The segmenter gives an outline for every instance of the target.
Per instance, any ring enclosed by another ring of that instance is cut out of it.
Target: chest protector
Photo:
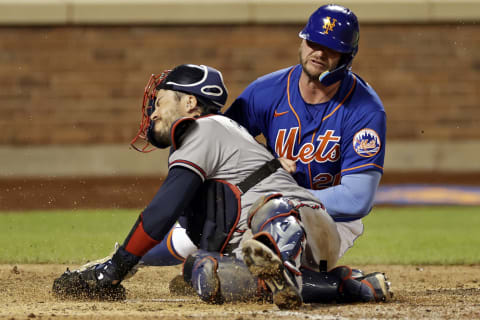
[[[206,180],[202,186],[197,192],[190,205],[184,211],[179,221],[182,226],[186,229],[187,234],[195,245],[199,248],[212,252],[223,252],[231,238],[238,224],[241,214],[241,194],[246,193],[249,189],[274,172],[281,166],[278,159],[273,159],[263,165],[236,186],[229,183],[223,180]],[[191,131],[195,127],[196,119],[192,118],[181,118],[174,123],[171,128],[172,152],[181,146],[182,141]]]
[[[223,180],[207,180],[196,194],[191,204],[184,212],[181,222],[182,226],[186,229],[188,235],[192,241],[198,248],[210,251],[223,253],[233,233],[237,226],[241,213],[241,207],[240,192],[237,187]]]

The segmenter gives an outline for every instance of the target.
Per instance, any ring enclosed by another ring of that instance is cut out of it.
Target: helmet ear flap
[[[353,60],[358,50],[358,47],[351,52],[342,54],[341,58],[338,64],[338,67],[345,65],[346,69],[348,69],[352,66]]]

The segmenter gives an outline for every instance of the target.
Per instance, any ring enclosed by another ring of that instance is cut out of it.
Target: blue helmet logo
[[[333,20],[331,17],[327,16],[324,20],[323,29],[325,34],[329,34],[327,33],[334,30],[333,29],[335,26],[337,20],[333,18]]]

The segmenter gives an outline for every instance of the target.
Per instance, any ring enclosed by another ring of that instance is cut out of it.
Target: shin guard
[[[257,300],[265,298],[264,293],[259,285],[259,280],[252,276],[243,262],[232,257],[223,256],[218,253],[210,252],[204,250],[200,250],[187,258],[185,262],[183,272],[185,281],[191,285],[202,300],[209,303],[217,304],[221,304],[225,302],[236,302]]]
[[[281,259],[287,268],[291,270],[295,274],[299,274],[300,257],[305,245],[305,233],[299,217],[299,213],[288,199],[273,195],[273,197],[262,197],[253,205],[249,215],[248,223],[253,235],[253,239],[261,242],[274,251]]]
[[[300,294],[302,284],[301,273],[299,269],[301,254],[305,245],[305,234],[299,218],[299,213],[291,202],[277,194],[263,197],[257,200],[252,207],[249,214],[248,224],[253,234],[253,239],[245,242],[243,248],[244,260],[252,274],[265,281],[272,293],[275,304],[282,309],[297,309],[302,303],[302,298]]]

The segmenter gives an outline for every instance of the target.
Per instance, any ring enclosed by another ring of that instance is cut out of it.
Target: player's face
[[[157,142],[163,145],[167,146],[171,145],[170,136],[170,128],[174,121],[182,117],[187,116],[185,99],[177,97],[174,91],[161,89],[157,92],[155,106],[155,110],[150,117],[151,121],[154,122],[154,131]]]
[[[300,62],[302,66],[303,70],[310,79],[314,80],[318,80],[318,77],[324,72],[333,70],[338,64],[341,57],[341,53],[328,48],[321,45],[304,39],[301,43],[299,53]]]

